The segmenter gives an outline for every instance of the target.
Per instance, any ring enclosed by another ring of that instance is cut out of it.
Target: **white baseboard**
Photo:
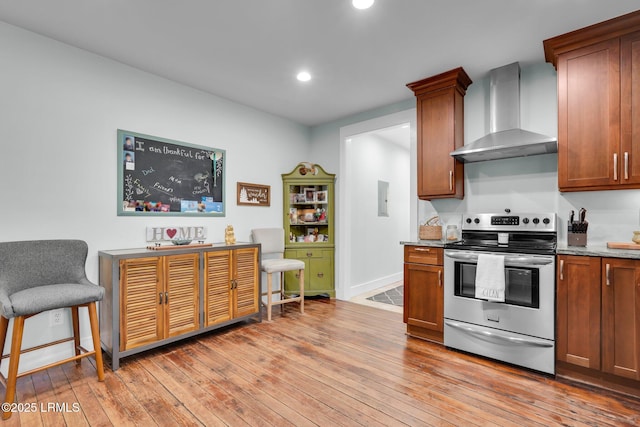
[[[382,288],[403,280],[403,272],[400,272],[387,276],[368,282],[352,286],[353,287],[348,288],[348,295],[345,296],[345,300],[349,300],[356,296]]]

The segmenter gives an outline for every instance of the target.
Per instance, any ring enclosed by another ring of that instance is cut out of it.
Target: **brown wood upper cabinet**
[[[464,145],[464,98],[467,88],[472,82],[464,70],[460,67],[441,74],[408,84],[406,85],[415,93],[417,100],[417,174],[418,197],[423,200],[446,198],[464,198],[464,164],[450,156],[450,152]]]
[[[606,190],[640,188],[640,10],[611,20],[549,39],[543,42],[546,60],[556,67],[558,75],[558,182],[560,191]]]

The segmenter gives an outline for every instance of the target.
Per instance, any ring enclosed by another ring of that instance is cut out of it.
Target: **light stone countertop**
[[[596,242],[592,244],[588,243],[586,247],[568,246],[565,244],[559,244],[556,253],[559,255],[571,255],[588,256],[607,257],[631,259],[640,259],[640,250],[612,249],[608,248],[606,242]]]
[[[444,241],[442,240],[419,240],[417,241],[400,241],[401,246],[402,245],[421,246],[438,247],[440,248],[444,247]]]

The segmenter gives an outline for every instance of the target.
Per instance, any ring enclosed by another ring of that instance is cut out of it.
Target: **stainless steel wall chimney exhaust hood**
[[[520,65],[516,62],[511,64],[491,70],[490,75],[490,133],[485,136],[450,153],[455,158],[466,163],[553,153],[557,152],[557,139],[544,135],[520,129]]]

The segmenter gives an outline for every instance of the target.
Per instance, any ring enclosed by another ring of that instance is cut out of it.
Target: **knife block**
[[[573,232],[569,231],[567,240],[568,246],[577,246],[586,247],[587,245],[587,233],[585,232]]]

